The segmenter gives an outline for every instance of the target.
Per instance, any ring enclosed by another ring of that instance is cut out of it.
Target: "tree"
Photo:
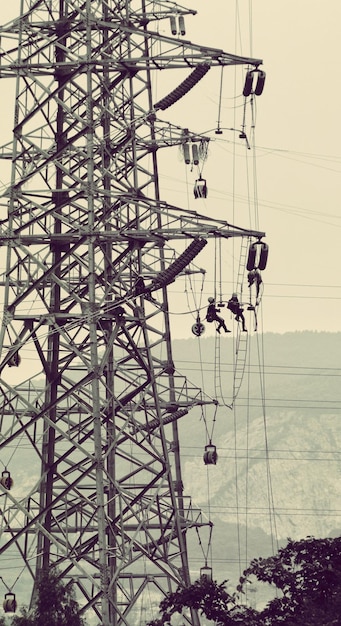
[[[12,619],[11,626],[34,626],[35,624],[34,620],[34,616],[30,613],[26,607],[24,607],[20,609],[21,616],[16,615]]]
[[[280,625],[291,626],[308,625],[331,626],[340,624],[341,604],[341,537],[336,538],[318,539],[308,536],[305,540],[294,541],[289,538],[287,546],[280,549],[276,555],[265,559],[259,558],[253,560],[244,572],[237,589],[242,592],[250,581],[250,577],[255,576],[258,581],[262,581],[272,585],[281,592],[281,596],[270,601],[267,606],[260,614],[261,621],[266,626],[275,626]]]
[[[176,591],[167,595],[160,603],[160,618],[150,621],[147,626],[161,626],[168,624],[173,614],[177,613],[181,613],[184,608],[193,608],[210,620],[214,620],[217,626],[234,626],[235,624],[253,626],[256,622],[252,621],[255,615],[254,611],[246,607],[242,607],[237,604],[235,595],[230,595],[226,590],[225,585],[226,581],[220,584],[205,577],[201,578],[188,587],[178,587]]]
[[[148,626],[162,626],[168,623],[174,613],[181,613],[183,608],[194,608],[209,619],[214,620],[217,626],[341,626],[341,537],[334,539],[316,539],[309,537],[299,541],[288,540],[287,546],[280,549],[274,557],[253,559],[241,577],[235,593],[231,595],[226,592],[225,581],[221,584],[202,578],[187,588],[180,587],[173,593],[168,594],[160,604],[160,618],[149,622]],[[243,606],[240,602],[240,598],[254,577],[259,581],[272,585],[280,595],[269,602],[265,608],[259,611]]]
[[[25,607],[21,611],[21,616],[14,616],[12,620],[12,626],[85,626],[84,620],[80,617],[78,604],[76,600],[72,584],[64,585],[55,569],[43,574],[38,584],[36,600],[33,609],[29,612]]]

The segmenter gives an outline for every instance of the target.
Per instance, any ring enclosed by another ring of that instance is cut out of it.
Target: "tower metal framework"
[[[0,149],[0,157],[11,162],[11,181],[1,193],[0,252],[3,265],[1,284],[4,304],[0,340],[1,348],[0,453],[3,469],[0,485],[2,573],[9,559],[34,584],[41,572],[55,565],[62,576],[74,580],[83,612],[91,608],[104,626],[134,625],[140,600],[150,587],[163,594],[177,585],[190,583],[186,538],[188,530],[203,522],[183,492],[178,422],[193,406],[212,401],[177,372],[172,353],[167,287],[187,267],[211,237],[262,237],[264,233],[246,231],[164,202],[160,197],[157,155],[159,148],[189,143],[203,150],[208,139],[158,118],[158,110],[167,108],[190,87],[196,68],[241,64],[260,65],[260,60],[240,57],[157,32],[159,21],[195,13],[168,1],[98,0],[21,0],[20,16],[0,29],[0,86],[10,79],[15,80],[14,138]],[[153,77],[159,70],[186,69],[185,83],[155,106],[152,94]],[[28,470],[16,481],[14,460],[19,457]],[[200,623],[193,613],[192,624]]]

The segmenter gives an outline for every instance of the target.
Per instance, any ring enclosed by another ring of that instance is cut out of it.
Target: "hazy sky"
[[[341,7],[338,0],[295,0],[257,1],[198,0],[184,4],[198,11],[198,16],[186,18],[186,39],[240,54],[262,58],[267,76],[264,92],[256,101],[255,156],[238,137],[238,133],[226,130],[218,137],[213,130],[208,160],[203,173],[207,179],[209,194],[207,200],[193,201],[192,190],[195,173],[181,163],[176,148],[171,155],[161,155],[161,186],[163,198],[190,209],[229,221],[243,227],[254,226],[255,215],[259,215],[259,229],[265,231],[270,249],[268,267],[264,272],[263,325],[264,331],[282,332],[296,330],[340,330],[341,293],[340,276],[340,229],[339,200],[341,188],[340,169],[339,72]],[[189,127],[199,133],[216,128],[219,111],[220,69],[213,69],[190,94],[163,114],[163,118]],[[238,88],[244,69],[224,69],[220,119],[222,127],[240,129],[243,119],[243,99]],[[12,110],[4,105],[9,88],[7,80],[2,80],[2,119],[7,121],[0,126],[4,143],[7,139]],[[19,1],[12,0],[9,8],[2,3],[0,10],[0,22],[4,23],[18,11]],[[155,89],[159,96],[167,94],[163,72]],[[186,325],[174,319],[175,336],[186,335]],[[168,71],[167,80],[170,90],[186,76],[170,76]],[[208,270],[204,296],[209,295],[213,275],[211,266]],[[169,36],[169,23],[159,23],[160,30]],[[229,297],[231,286],[227,283],[225,295]],[[197,261],[199,267],[203,267],[204,258]],[[250,121],[250,106],[246,117]],[[192,322],[187,316],[189,329]],[[1,169],[0,178],[4,182]]]
[[[231,51],[263,59],[267,77],[264,92],[256,101],[256,179],[260,230],[266,231],[270,251],[268,265],[263,274],[265,289],[263,304],[264,330],[280,332],[296,330],[340,330],[341,297],[340,272],[340,216],[339,203],[341,184],[339,100],[340,88],[338,73],[340,50],[339,26],[341,14],[341,4],[335,0],[325,3],[315,0],[286,0],[247,2],[207,2],[199,0],[195,4],[201,17],[188,18],[187,23],[201,19],[199,36],[206,42]],[[238,134],[224,130],[223,137],[211,145],[209,160],[205,169],[210,191],[206,209],[211,216],[219,208],[220,216],[241,226],[248,226],[246,200],[248,184],[244,162],[246,150],[238,140]],[[243,98],[233,99],[234,68],[228,68],[224,73],[222,108],[222,126],[240,128],[243,112]],[[211,128],[217,118],[218,107],[214,108],[214,102],[219,102],[219,83],[212,80],[211,91],[203,90],[197,101],[203,109],[212,103],[213,115],[210,120],[203,119],[201,129]],[[240,173],[235,192],[235,210],[232,212],[233,178],[232,167]],[[236,40],[236,5],[239,9],[238,35]],[[233,141],[237,139],[236,155],[232,164]],[[252,4],[253,9],[250,27],[248,11]],[[250,172],[253,168],[252,157],[248,153]],[[219,185],[225,196],[218,194]]]

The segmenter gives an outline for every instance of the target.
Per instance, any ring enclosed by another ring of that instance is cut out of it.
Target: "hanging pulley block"
[[[21,359],[21,358],[18,352],[15,352],[10,358],[8,362],[8,366],[11,367],[17,367],[20,365]]]
[[[9,471],[5,470],[4,470],[1,475],[0,482],[3,487],[8,490],[10,490],[13,485],[13,479],[12,479]]]
[[[201,323],[200,318],[198,316],[195,324],[193,324],[191,329],[193,334],[198,337],[202,335],[205,331],[205,327],[204,324]]]
[[[211,581],[213,578],[213,572],[212,568],[206,565],[200,569],[200,579],[204,579],[206,581]]]
[[[205,446],[205,449],[203,457],[204,463],[206,465],[216,465],[218,457],[217,451],[216,450],[216,446],[212,445],[213,444],[209,444]]]
[[[206,180],[200,177],[200,178],[195,181],[194,188],[193,192],[194,194],[195,199],[202,198],[207,198],[207,194],[208,192]]]
[[[3,608],[5,613],[13,612],[13,614],[16,610],[17,606],[16,598],[14,593],[7,593],[6,595],[5,593],[5,598],[3,604]]]

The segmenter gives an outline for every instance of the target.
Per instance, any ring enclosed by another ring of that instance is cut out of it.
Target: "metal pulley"
[[[16,599],[14,593],[7,593],[6,595],[5,593],[5,598],[3,604],[3,608],[5,613],[9,613],[10,612],[14,613],[16,611],[17,605]]]
[[[21,359],[21,358],[18,352],[15,352],[10,358],[8,362],[8,366],[11,367],[17,367],[20,365]]]
[[[216,452],[216,448],[213,444],[209,444],[205,446],[204,456],[203,454],[203,456],[204,464],[207,465],[211,464],[216,465],[218,457],[217,450]]]
[[[211,581],[213,578],[213,572],[212,568],[207,566],[207,564],[205,564],[205,566],[200,569],[200,579],[204,579],[206,581]]]
[[[0,482],[3,487],[8,490],[10,490],[13,485],[14,484],[9,471],[5,470],[4,470],[1,475]]]
[[[208,193],[206,180],[200,177],[200,178],[195,181],[194,188],[193,192],[194,194],[195,199],[202,198],[207,198],[207,193]]]
[[[196,320],[196,323],[192,325],[191,329],[193,334],[198,337],[202,335],[205,331],[205,327],[203,323],[202,325],[199,315]]]

